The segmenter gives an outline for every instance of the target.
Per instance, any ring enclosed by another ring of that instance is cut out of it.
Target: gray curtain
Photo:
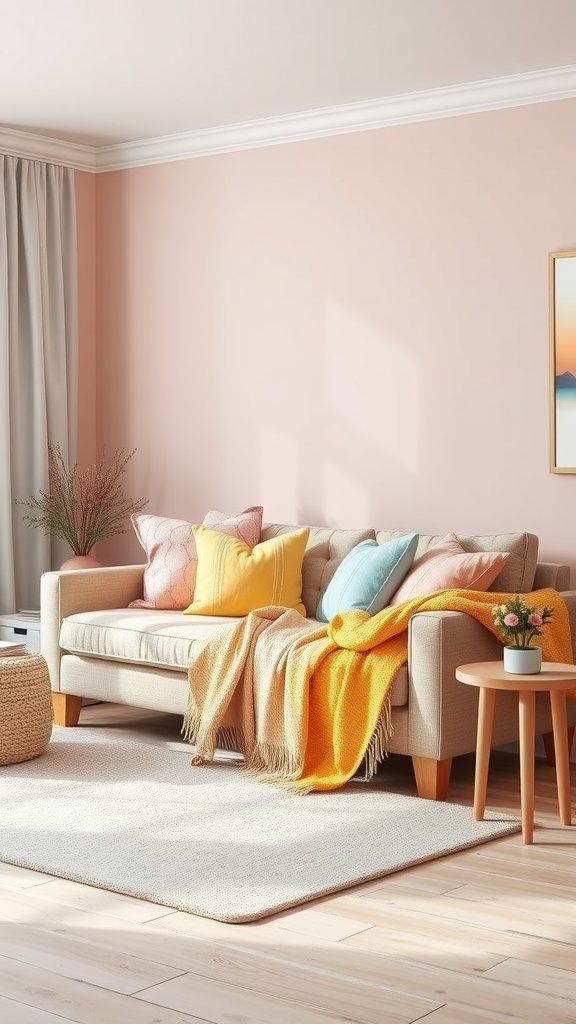
[[[39,586],[41,573],[53,567],[52,541],[22,519],[26,509],[14,503],[14,499],[27,499],[41,490],[48,491],[47,443],[58,442],[66,459],[75,460],[77,411],[77,262],[74,175],[72,169],[0,154],[0,613],[39,608]]]

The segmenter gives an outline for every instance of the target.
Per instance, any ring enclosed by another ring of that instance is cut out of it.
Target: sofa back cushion
[[[370,529],[359,530],[355,529],[333,529],[321,527],[310,527],[309,536],[302,567],[302,575],[303,581],[302,598],[308,617],[315,618],[318,604],[337,568],[348,553],[362,541],[375,539],[375,531]],[[279,524],[264,524],[261,535],[262,540],[293,531],[297,527],[293,525]]]
[[[302,598],[308,617],[315,618],[317,606],[338,566],[349,551],[363,540],[375,539],[380,543],[404,536],[406,531],[363,529],[332,529],[325,527],[310,527],[309,536],[302,567],[303,585]],[[508,593],[527,593],[533,589],[538,553],[538,537],[530,532],[490,535],[457,536],[465,551],[476,552],[484,551],[510,552],[509,559],[487,590]],[[300,526],[293,524],[264,524],[260,539],[265,540],[282,533],[292,532]],[[432,545],[442,540],[443,535],[420,535],[415,557],[417,558]],[[225,513],[211,511],[204,518],[203,525],[212,526],[227,517]]]
[[[533,588],[538,552],[538,537],[531,533],[524,532],[508,534],[459,536],[458,540],[466,552],[509,552],[509,557],[496,577],[487,589],[494,592],[515,593],[529,593]],[[442,540],[442,535],[420,535],[415,560],[436,543]],[[378,530],[376,536],[378,543],[384,543],[392,538],[403,536],[401,531]]]

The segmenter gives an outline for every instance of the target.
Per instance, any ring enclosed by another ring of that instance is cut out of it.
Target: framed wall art
[[[549,253],[549,307],[550,329],[550,471],[557,473],[576,473],[576,250]]]

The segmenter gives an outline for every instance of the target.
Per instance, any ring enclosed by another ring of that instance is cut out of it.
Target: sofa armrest
[[[408,703],[407,743],[412,754],[441,760],[474,750],[476,742],[478,696],[475,689],[461,684],[456,680],[455,671],[458,666],[465,663],[502,659],[502,643],[472,616],[457,611],[418,612],[410,619],[408,635]]]
[[[63,653],[59,643],[62,618],[79,612],[127,607],[131,601],[142,598],[144,565],[133,565],[85,569],[70,571],[55,571],[44,573],[41,579],[40,621],[41,651],[48,665],[52,689],[60,692],[60,660]]]
[[[461,612],[439,611],[417,613],[410,619],[408,637],[408,663],[407,744],[411,754],[440,760],[476,750],[476,742],[478,693],[476,689],[462,684],[455,679],[455,670],[461,664],[502,659],[502,642],[474,618]],[[494,746],[515,741],[518,735],[517,699],[506,695],[499,697],[500,713],[495,716],[492,741]],[[571,629],[573,656],[576,662],[576,590],[561,594],[566,603]],[[545,720],[537,715],[537,731]],[[388,749],[394,752],[394,736]],[[575,720],[572,709],[570,719]]]
[[[533,586],[533,590],[543,589],[550,587],[560,592],[569,591],[570,585],[570,566],[562,564],[547,562],[538,562],[537,564]]]

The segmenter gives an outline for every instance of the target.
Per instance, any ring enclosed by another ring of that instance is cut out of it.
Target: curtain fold
[[[77,260],[74,176],[72,169],[0,154],[0,613],[26,608],[38,610],[40,574],[52,567],[52,540],[23,520],[26,509],[14,503],[14,499],[25,500],[48,487],[47,443],[59,443],[65,460],[76,461],[77,392]]]

